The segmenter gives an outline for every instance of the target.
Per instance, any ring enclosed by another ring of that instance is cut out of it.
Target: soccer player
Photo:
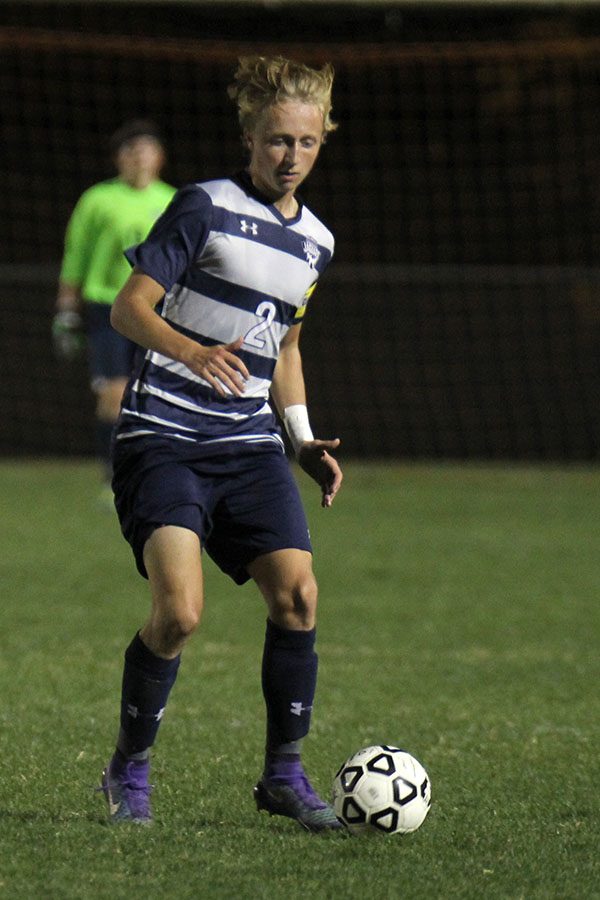
[[[110,448],[112,430],[119,414],[120,404],[133,361],[134,344],[110,327],[110,306],[131,272],[123,253],[126,248],[146,237],[152,225],[174,196],[175,189],[158,178],[165,160],[163,143],[156,126],[150,121],[135,120],[125,123],[112,137],[110,143],[111,155],[117,170],[117,176],[90,187],[79,199],[68,224],[58,289],[57,310],[53,323],[53,338],[58,354],[67,358],[76,354],[82,342],[82,329],[85,322],[92,389],[96,397],[96,435],[97,453],[103,465],[106,486],[104,493],[109,493],[112,508]]]
[[[315,69],[282,58],[243,57],[228,93],[237,105],[249,166],[237,176],[184,186],[145,240],[126,254],[135,268],[113,306],[112,321],[116,328],[148,352],[141,354],[124,398],[115,441],[113,487],[123,533],[132,546],[139,572],[150,580],[151,615],[125,651],[119,735],[115,752],[101,779],[112,820],[150,823],[149,754],[178,670],[182,648],[199,623],[203,602],[202,549],[239,585],[253,578],[265,600],[268,612],[262,664],[262,683],[267,717],[265,766],[254,792],[257,808],[294,819],[313,832],[341,827],[333,811],[316,793],[301,766],[301,742],[308,732],[317,676],[315,637],[317,591],[306,519],[268,394],[282,417],[301,467],[319,483],[323,507],[331,506],[343,476],[332,453],[340,440],[315,440],[309,424],[299,342],[301,325],[309,297],[333,253],[333,236],[299,199],[296,191],[312,169],[327,133],[335,127],[330,118],[333,69]]]

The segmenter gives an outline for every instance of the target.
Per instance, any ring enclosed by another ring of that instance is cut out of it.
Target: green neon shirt
[[[83,300],[112,303],[131,272],[131,268],[123,253],[125,249],[144,240],[153,224],[173,197],[176,189],[157,179],[144,189],[133,188],[118,178],[96,184],[84,192],[77,203],[67,227],[64,253],[60,275],[62,281],[79,287]]]

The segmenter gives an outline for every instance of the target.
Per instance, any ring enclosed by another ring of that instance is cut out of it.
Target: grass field
[[[250,791],[262,763],[263,703],[258,682],[265,612],[251,585],[238,589],[206,562],[207,607],[203,627],[187,651],[154,754],[154,828],[112,828],[105,824],[103,802],[93,790],[115,740],[122,652],[147,612],[146,590],[112,515],[96,507],[96,473],[90,463],[0,463],[1,528],[0,763],[0,898],[286,898],[403,898],[549,898],[581,900],[600,897],[599,733],[600,637],[599,469],[440,465],[392,466],[347,464],[345,485],[332,511],[319,510],[317,492],[301,475],[316,550],[315,565],[321,586],[319,630],[320,680],[312,733],[305,747],[305,765],[321,792],[328,795],[336,767],[353,751],[369,743],[390,742],[409,749],[428,769],[433,785],[433,809],[421,830],[406,837],[360,839],[307,835],[292,822],[256,814]]]

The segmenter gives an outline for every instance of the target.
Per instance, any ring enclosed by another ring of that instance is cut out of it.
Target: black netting
[[[486,39],[409,43],[394,40],[295,46],[200,41],[174,28],[172,35],[140,34],[135,40],[99,24],[103,13],[95,8],[95,30],[36,29],[31,23],[0,28],[0,103],[2,107],[2,175],[7,187],[0,194],[0,282],[2,289],[2,452],[91,452],[90,401],[84,369],[62,371],[51,358],[49,339],[55,277],[66,221],[82,190],[110,174],[106,137],[127,117],[152,116],[163,126],[169,148],[168,179],[177,184],[232,172],[241,162],[237,125],[225,93],[239,50],[283,50],[317,63],[331,58],[337,70],[334,114],[341,126],[325,148],[305,193],[309,205],[335,230],[337,257],[315,297],[305,328],[304,351],[314,417],[321,431],[340,433],[349,452],[368,455],[542,458],[592,458],[599,452],[597,265],[599,234],[600,133],[596,125],[600,96],[600,38],[573,33],[561,40],[548,29]]]

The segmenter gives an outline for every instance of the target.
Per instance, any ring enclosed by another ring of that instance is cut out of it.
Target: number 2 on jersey
[[[256,307],[256,315],[263,318],[263,320],[251,328],[244,337],[244,344],[257,349],[264,349],[266,341],[262,334],[269,329],[275,317],[276,311],[275,305],[268,301],[263,301]]]

